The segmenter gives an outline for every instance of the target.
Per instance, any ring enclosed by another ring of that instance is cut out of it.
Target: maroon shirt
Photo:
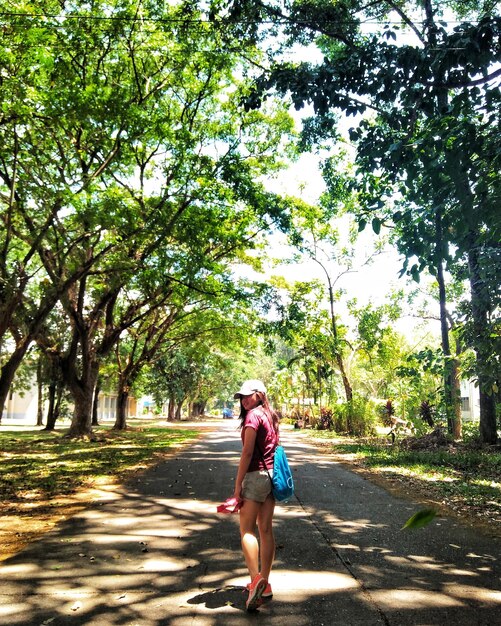
[[[250,428],[256,431],[256,443],[249,467],[248,472],[266,469],[271,470],[273,469],[274,452],[278,442],[278,437],[272,425],[272,419],[267,416],[262,406],[258,406],[247,413],[241,435],[243,442],[245,429]]]

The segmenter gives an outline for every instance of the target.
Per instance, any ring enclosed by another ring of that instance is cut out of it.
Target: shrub
[[[420,410],[420,419],[427,423],[430,427],[434,427],[435,407],[430,404],[427,400],[421,401]]]
[[[358,436],[370,436],[376,433],[376,425],[378,418],[376,407],[373,401],[362,396],[355,394],[350,402],[344,403],[338,406],[334,425],[336,432],[346,432],[351,435]]]
[[[320,413],[320,418],[316,426],[318,430],[334,430],[333,409],[326,407],[322,407]]]
[[[395,408],[392,400],[388,399],[386,402],[378,407],[378,411],[382,422],[384,426],[390,427],[392,424],[392,418],[395,414]]]

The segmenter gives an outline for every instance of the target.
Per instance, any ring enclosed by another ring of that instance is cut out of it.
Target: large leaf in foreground
[[[405,523],[402,529],[415,529],[420,528],[430,523],[434,519],[436,515],[436,511],[432,509],[424,509],[419,511],[409,518]]]

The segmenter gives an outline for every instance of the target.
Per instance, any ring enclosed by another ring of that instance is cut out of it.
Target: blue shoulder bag
[[[286,455],[285,451],[282,445],[277,445],[275,452],[274,459],[273,476],[271,480],[272,484],[272,490],[275,500],[279,502],[287,502],[294,494],[294,484],[292,474]]]
[[[282,445],[278,444],[275,450],[274,456],[273,477],[271,477],[267,469],[266,470],[270,478],[272,486],[272,492],[274,497],[277,502],[287,502],[294,494],[294,483],[291,470],[287,459],[285,451]],[[257,448],[265,465],[264,457],[259,446],[256,441]]]

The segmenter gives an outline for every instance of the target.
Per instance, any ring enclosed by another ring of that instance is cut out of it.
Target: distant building
[[[473,381],[467,381],[463,380],[460,385],[461,403],[461,415],[463,421],[478,421],[480,418],[480,407],[479,392],[478,388]]]
[[[15,392],[10,392],[2,415],[2,423],[4,424],[8,421],[14,421],[29,424],[36,424],[38,403],[36,388],[33,388],[22,395]]]
[[[38,399],[36,386],[21,394],[14,392],[10,393],[3,411],[2,418],[2,424],[5,425],[13,422],[25,425],[35,425],[37,421],[37,417]],[[113,394],[100,393],[98,405],[98,421],[114,421],[116,417],[116,404],[117,396]],[[128,418],[142,415],[142,411],[138,405],[140,404],[135,397],[129,397],[128,401],[127,414]],[[47,403],[44,403],[44,423],[46,417],[47,407]]]

